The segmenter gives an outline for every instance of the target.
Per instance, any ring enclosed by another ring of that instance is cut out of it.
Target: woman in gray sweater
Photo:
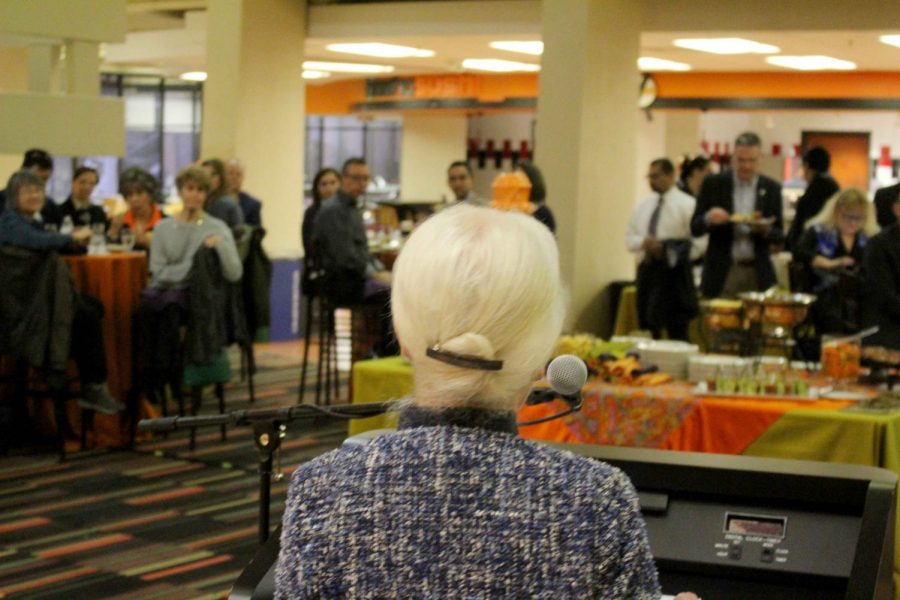
[[[242,266],[230,228],[222,221],[206,213],[203,208],[210,185],[210,178],[202,167],[190,166],[181,170],[176,179],[179,194],[183,202],[183,209],[175,218],[161,220],[154,230],[150,255],[151,287],[178,289],[186,288],[195,252],[203,245],[216,250],[221,264],[223,275],[227,281],[236,282],[242,277]]]

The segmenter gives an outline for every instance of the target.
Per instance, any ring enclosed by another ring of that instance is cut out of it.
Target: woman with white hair
[[[402,351],[412,364],[416,389],[400,411],[398,432],[377,438],[367,445],[336,450],[298,467],[289,489],[275,584],[277,598],[576,598],[660,598],[657,577],[633,488],[624,474],[610,466],[518,438],[515,415],[548,358],[562,327],[566,299],[561,285],[556,244],[549,230],[530,216],[458,205],[429,219],[412,234],[394,266],[392,304],[394,323]]]

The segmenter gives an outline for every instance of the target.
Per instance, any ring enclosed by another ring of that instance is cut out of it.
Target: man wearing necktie
[[[702,273],[701,290],[704,297],[736,297],[740,292],[766,289],[775,284],[775,271],[770,256],[770,248],[784,242],[782,214],[782,192],[780,183],[759,173],[761,142],[756,133],[748,132],[737,136],[731,170],[707,177],[702,184],[690,228],[694,236],[709,235],[709,242]]]
[[[654,338],[659,338],[664,328],[670,339],[686,340],[689,320],[697,314],[697,299],[691,269],[691,259],[702,253],[702,240],[692,241],[690,223],[695,204],[694,198],[683,192],[676,186],[674,165],[667,158],[652,161],[647,177],[654,194],[636,205],[629,221],[626,236],[626,244],[629,250],[637,254],[639,262],[637,276],[637,305],[640,328],[651,332]]]

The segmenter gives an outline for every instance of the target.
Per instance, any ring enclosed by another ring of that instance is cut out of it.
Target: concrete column
[[[72,94],[95,96],[100,94],[100,84],[98,75],[100,63],[99,56],[99,45],[93,42],[74,40],[66,40],[66,73],[67,93]]]
[[[543,2],[542,12],[544,51],[538,103],[536,142],[536,162],[544,172],[548,190],[548,204],[556,215],[563,277],[571,292],[570,312],[567,327],[573,330],[598,331],[603,317],[600,294],[610,281],[631,278],[634,263],[625,248],[624,236],[628,218],[635,199],[637,120],[640,114],[637,105],[639,77],[637,65],[641,16],[639,3],[632,0],[556,0]]]
[[[400,174],[401,196],[404,202],[438,202],[453,195],[447,187],[447,168],[453,161],[465,159],[466,148],[467,120],[465,115],[442,116],[420,115],[406,115],[403,119]]]
[[[261,199],[263,224],[268,232],[264,243],[271,257],[296,257],[300,255],[300,221],[302,213],[305,117],[302,69],[306,2],[293,0],[217,0],[208,4],[207,80],[204,90],[204,121],[201,147],[203,157],[238,158],[245,166],[245,190]]]

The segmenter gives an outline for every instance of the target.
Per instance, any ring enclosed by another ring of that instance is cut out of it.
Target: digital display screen
[[[725,532],[729,533],[783,538],[786,526],[786,518],[782,517],[770,517],[754,515],[749,515],[726,513]]]

